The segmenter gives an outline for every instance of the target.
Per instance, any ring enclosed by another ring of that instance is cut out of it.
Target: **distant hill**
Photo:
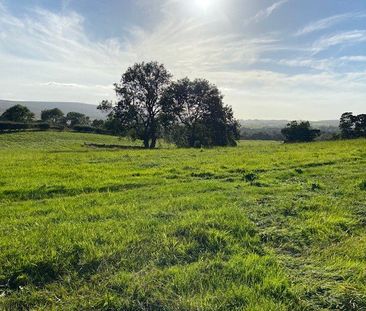
[[[267,128],[282,128],[286,126],[290,121],[288,120],[255,120],[251,119],[249,120],[240,120],[240,123],[243,127],[252,129]],[[322,120],[320,121],[310,121],[311,125],[314,127],[338,127],[339,125],[339,120]]]
[[[34,113],[35,113],[37,117],[40,117],[41,111],[47,109],[58,108],[66,114],[71,111],[76,112],[82,113],[88,116],[92,119],[104,119],[105,115],[97,110],[95,105],[88,104],[75,102],[49,102],[27,101],[16,101],[0,100],[0,114],[2,114],[5,110],[14,105],[19,104],[26,106]]]

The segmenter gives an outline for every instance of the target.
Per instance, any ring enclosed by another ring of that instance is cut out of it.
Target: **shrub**
[[[17,131],[24,130],[30,128],[32,125],[33,124],[25,123],[16,122],[4,121],[0,121],[0,132],[4,132]]]

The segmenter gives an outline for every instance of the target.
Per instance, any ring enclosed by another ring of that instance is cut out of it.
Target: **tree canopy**
[[[232,109],[223,104],[223,97],[216,86],[203,79],[198,79],[191,81],[187,78],[175,82],[171,81],[171,75],[164,65],[154,62],[146,63],[142,62],[128,68],[122,76],[120,83],[115,83],[115,89],[118,100],[115,106],[110,101],[104,101],[98,106],[99,110],[109,113],[106,126],[110,125],[116,128],[116,119],[120,127],[120,131],[130,135],[134,138],[143,140],[145,148],[155,148],[157,139],[163,134],[170,137],[179,146],[192,146],[203,145],[207,146],[216,145],[222,146],[234,144],[239,135],[239,123],[234,119]]]
[[[76,112],[69,112],[68,114],[67,112],[66,119],[65,117],[67,123],[72,127],[73,127],[76,125],[90,125],[91,122],[89,117],[84,114]]]
[[[128,130],[133,137],[143,140],[145,148],[155,148],[160,128],[160,123],[159,118],[161,114],[161,107],[160,100],[166,88],[170,83],[171,75],[163,65],[156,62],[143,63],[143,62],[128,68],[122,76],[120,83],[115,83],[115,89],[118,99],[117,105],[114,108],[114,115],[120,122],[122,126]]]
[[[49,122],[54,124],[58,124],[63,123],[64,119],[64,114],[60,109],[56,108],[52,109],[44,110],[41,112],[41,120],[45,122]]]
[[[4,121],[19,122],[25,123],[33,121],[35,116],[26,106],[23,106],[18,104],[9,108],[1,115],[0,119]]]
[[[299,122],[295,121],[291,121],[293,122],[288,123],[286,127],[285,128],[281,130],[281,132],[285,138],[285,142],[309,142],[313,141],[316,137],[320,135],[320,130],[316,129],[312,129],[309,121],[303,121]]]
[[[353,138],[366,137],[366,114],[355,115],[354,116],[352,112],[347,112],[341,115],[339,128],[340,126],[341,134],[342,138],[347,138],[345,139]]]
[[[179,145],[192,147],[201,145],[208,146],[220,146],[235,145],[235,141],[239,135],[239,123],[234,119],[231,107],[224,105],[222,95],[216,86],[203,79],[198,79],[191,81],[187,77],[171,84],[166,90],[162,99],[163,121],[173,135],[173,140]]]

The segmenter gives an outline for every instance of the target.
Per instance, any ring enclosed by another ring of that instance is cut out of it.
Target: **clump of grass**
[[[366,180],[362,181],[359,185],[359,187],[360,189],[365,191],[366,189]]]
[[[251,183],[258,179],[258,175],[254,173],[249,173],[244,175],[244,180]]]
[[[316,182],[312,182],[314,183],[311,183],[311,191],[314,191],[322,189],[322,185],[321,187],[320,183]]]

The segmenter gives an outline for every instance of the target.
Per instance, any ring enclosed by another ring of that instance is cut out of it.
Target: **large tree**
[[[67,112],[66,119],[65,117],[67,123],[72,127],[73,127],[76,125],[90,125],[91,122],[89,117],[84,114],[76,112],[69,112],[68,114]]]
[[[170,83],[171,75],[162,64],[155,62],[142,62],[128,68],[122,76],[120,83],[115,83],[115,89],[118,100],[117,105],[113,107],[110,103],[104,101],[98,108],[105,111],[111,110],[110,116],[119,120],[121,127],[128,131],[133,137],[143,140],[144,148],[155,148],[160,128],[160,117],[162,112],[161,105],[161,98],[165,90]]]
[[[34,120],[35,115],[25,106],[23,106],[18,104],[9,108],[1,115],[0,119],[5,121],[18,122],[24,123],[31,122]]]
[[[347,112],[343,113],[340,119],[340,122],[339,127],[341,131],[341,134],[342,138],[353,138],[355,135],[354,129],[355,125],[355,117],[352,112]]]
[[[356,137],[366,137],[366,114],[360,114],[355,117],[355,133]]]
[[[49,122],[54,124],[58,124],[63,123],[64,119],[64,114],[60,109],[56,108],[52,109],[44,110],[41,112],[41,120],[45,122]]]
[[[343,138],[349,139],[352,138],[366,137],[366,114],[355,115],[354,116],[352,112],[347,112],[342,114],[339,127],[340,127],[342,139]]]
[[[233,115],[231,107],[224,105],[222,95],[216,86],[203,79],[198,79],[191,81],[187,77],[171,84],[166,90],[162,99],[163,115],[164,124],[168,126],[173,134],[173,139],[178,145],[195,146],[205,145],[206,146],[220,146],[235,145],[235,141],[239,135],[239,125]]]

